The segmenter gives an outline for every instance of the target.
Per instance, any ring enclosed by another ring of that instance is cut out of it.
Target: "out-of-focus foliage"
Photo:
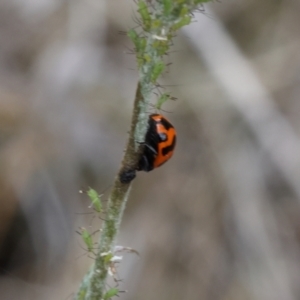
[[[90,263],[84,242],[76,232],[82,226],[93,232],[98,229],[101,220],[95,218],[88,197],[77,192],[82,188],[93,187],[101,194],[111,183],[118,168],[126,138],[137,78],[135,60],[129,51],[134,47],[127,37],[119,33],[137,25],[133,21],[136,7],[132,1],[61,1],[55,0],[21,1],[4,0],[0,4],[0,212],[0,299],[64,299],[76,290]],[[125,253],[117,275],[124,280],[118,287],[122,299],[223,300],[299,299],[300,257],[300,200],[296,176],[290,176],[286,166],[275,163],[270,149],[263,148],[249,121],[233,103],[212,69],[198,57],[208,55],[193,48],[190,37],[182,34],[178,36],[167,60],[163,84],[173,86],[164,91],[179,99],[163,104],[162,109],[178,130],[178,141],[175,155],[166,165],[149,173],[139,173],[133,185],[133,192],[127,208],[118,244],[139,250],[140,258]],[[222,24],[218,41],[227,38],[242,53],[246,64],[253,68],[256,78],[268,92],[269,99],[289,129],[294,132],[292,144],[298,145],[300,130],[299,76],[300,72],[300,5],[297,1],[215,1],[199,16]],[[229,54],[223,70],[227,76],[236,81],[235,87],[243,91],[248,87],[242,75],[232,78],[231,67],[238,62]],[[299,153],[286,157],[293,149],[287,149],[280,154],[297,172]],[[208,27],[198,39],[215,39]],[[283,127],[266,133],[272,139],[280,136]],[[263,113],[265,106],[258,105],[258,111]],[[253,93],[253,101],[260,103]]]

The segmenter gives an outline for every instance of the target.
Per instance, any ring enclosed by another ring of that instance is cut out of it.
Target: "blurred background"
[[[135,248],[141,255],[126,254],[118,270],[122,293],[119,299],[226,300],[300,299],[300,54],[300,2],[289,0],[223,0],[205,5],[204,11],[195,14],[195,22],[179,33],[166,61],[171,64],[161,81],[177,100],[167,102],[164,113],[177,129],[178,141],[174,157],[164,166],[149,173],[139,173],[127,206],[117,244]],[[131,43],[122,32],[136,25],[133,20],[136,10],[134,1],[106,0],[65,1],[55,0],[1,0],[0,5],[0,275],[0,292],[2,300],[70,299],[92,262],[77,231],[81,226],[96,231],[101,221],[90,214],[89,201],[79,190],[91,186],[107,196],[122,157],[130,122],[132,105],[137,83],[137,71]]]

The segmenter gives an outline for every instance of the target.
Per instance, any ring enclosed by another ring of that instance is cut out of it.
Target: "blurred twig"
[[[191,26],[185,30],[197,52],[227,94],[230,102],[248,123],[260,145],[269,155],[277,169],[283,174],[287,182],[293,189],[300,202],[300,141],[290,124],[280,112],[270,94],[260,81],[246,58],[215,16],[213,20],[207,18],[197,19],[197,29]],[[260,168],[260,163],[253,150],[253,144],[247,143],[235,148],[234,152],[223,147],[217,155],[226,179],[227,185],[230,195],[233,220],[236,232],[228,232],[232,239],[237,239],[241,248],[236,251],[243,264],[240,272],[246,275],[246,284],[258,299],[295,299],[291,287],[291,272],[288,272],[288,254],[280,251],[278,229],[271,233],[270,224],[277,229],[280,225],[276,220],[269,204],[264,200],[266,193],[265,183]]]
[[[246,120],[263,149],[269,153],[270,157],[278,169],[284,176],[297,195],[300,203],[300,141],[287,119],[281,114],[267,89],[261,83],[247,59],[241,52],[215,16],[213,20],[208,18],[200,18],[196,16],[197,23],[197,27],[192,25],[185,29],[185,33],[191,38],[190,41],[203,61],[204,61],[217,80],[224,89],[228,96],[227,100],[230,101]]]

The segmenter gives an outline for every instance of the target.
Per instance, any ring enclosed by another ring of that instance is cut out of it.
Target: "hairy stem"
[[[146,106],[143,100],[140,83],[138,86],[136,92],[129,136],[122,164],[118,175],[115,180],[107,205],[107,213],[100,238],[97,256],[93,265],[82,281],[81,285],[75,299],[80,300],[97,300],[102,299],[105,288],[105,284],[108,271],[107,256],[102,254],[111,253],[115,240],[126,204],[131,186],[131,182],[127,183],[122,183],[120,180],[120,174],[128,170],[135,170],[137,164],[140,156],[142,145],[138,145],[137,151],[135,144],[135,133],[139,117],[141,112],[146,110]],[[147,129],[147,120],[143,129],[140,125],[141,134],[144,136]]]
[[[136,92],[132,116],[131,127],[127,144],[121,166],[112,189],[107,206],[107,214],[104,223],[94,264],[84,278],[76,296],[76,300],[102,300],[104,295],[107,274],[115,240],[130,191],[131,182],[135,175],[140,156],[143,150],[143,146],[148,124],[148,117],[147,113],[150,103],[153,89],[158,86],[157,80],[163,72],[165,68],[163,58],[168,52],[172,39],[180,28],[190,23],[194,12],[198,9],[201,4],[210,0],[137,0],[138,12],[140,16],[137,22],[140,25],[138,30],[132,29],[127,32],[135,47],[137,62],[139,73],[139,81]],[[168,93],[160,94],[160,97],[155,106],[158,110],[162,104],[171,97]]]

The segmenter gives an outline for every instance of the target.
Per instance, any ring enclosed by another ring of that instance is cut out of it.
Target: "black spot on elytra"
[[[162,153],[164,156],[168,154],[169,152],[173,151],[176,144],[176,135],[174,135],[173,139],[172,144],[162,149]]]

